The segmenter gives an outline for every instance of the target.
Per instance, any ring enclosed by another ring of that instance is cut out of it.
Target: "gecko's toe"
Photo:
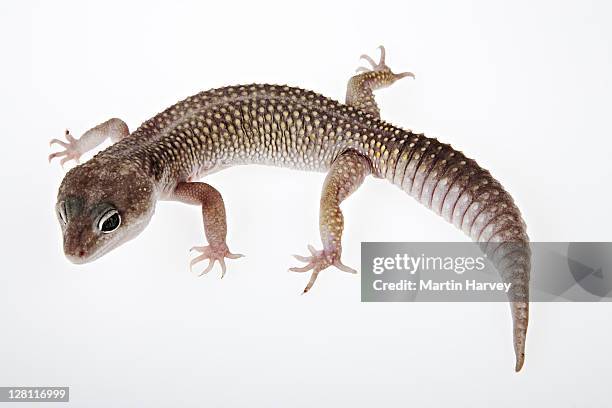
[[[366,54],[361,54],[360,59],[366,60],[371,66],[373,71],[379,71],[387,69],[390,69],[386,66],[385,61],[386,52],[384,46],[380,45],[382,46],[377,47],[379,48],[381,53],[380,58],[378,63],[375,62],[373,58]],[[366,70],[368,69],[363,68]]]
[[[206,274],[211,271],[216,261],[219,262],[221,269],[221,278],[225,277],[226,269],[225,258],[232,259],[237,259],[243,257],[243,254],[234,254],[229,251],[228,247],[225,244],[221,246],[195,246],[190,248],[190,252],[195,251],[202,253],[190,261],[190,270],[192,271],[194,265],[208,259],[210,264],[201,272],[196,275],[200,276]]]
[[[69,147],[69,144],[58,139],[54,138],[49,142],[49,146],[52,146],[53,144],[57,144],[65,148]]]
[[[393,73],[391,69],[386,65],[386,52],[385,47],[381,45],[382,46],[377,47],[380,49],[380,56],[378,64],[375,62],[373,58],[365,54],[361,55],[360,58],[365,60],[371,65],[370,69],[360,66],[356,71],[357,73],[364,72],[378,72],[385,71],[391,74],[393,82],[403,78],[408,77],[416,78],[412,72],[404,72],[397,74]]]
[[[49,145],[52,146],[55,144],[59,145],[65,149],[63,150],[52,153],[48,156],[48,160],[50,163],[53,159],[62,157],[59,164],[63,167],[66,162],[73,160],[79,165],[81,153],[78,147],[78,141],[72,136],[68,130],[66,130],[65,135],[67,142],[60,140],[55,138],[50,140]]]
[[[311,277],[303,292],[306,293],[312,288],[320,272],[328,267],[333,266],[344,272],[351,273],[357,273],[356,270],[345,265],[340,260],[340,251],[334,251],[316,250],[312,245],[308,245],[308,249],[311,254],[310,256],[293,255],[298,261],[305,262],[306,265],[299,267],[293,267],[288,270],[292,272],[302,273],[312,271]]]
[[[363,54],[360,57],[360,59],[364,59],[365,60],[371,65],[373,71],[374,70],[375,70],[380,67],[379,66],[369,55]]]
[[[357,274],[358,273],[357,270],[354,269],[346,265],[339,261],[337,261],[333,263],[333,267],[334,266],[341,271],[353,274]]]

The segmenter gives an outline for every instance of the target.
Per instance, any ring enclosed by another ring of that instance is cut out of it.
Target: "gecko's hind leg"
[[[371,68],[360,67],[356,70],[359,74],[352,77],[349,81],[347,86],[346,103],[366,112],[378,118],[380,117],[380,112],[374,97],[373,91],[379,89],[389,86],[400,79],[409,76],[414,78],[414,74],[410,72],[405,72],[397,74],[393,73],[385,63],[386,53],[384,46],[380,46],[381,54],[378,64],[369,56],[364,54],[360,57],[370,63]]]
[[[214,188],[206,183],[196,182],[181,182],[176,187],[174,193],[174,198],[180,201],[190,204],[201,204],[205,233],[209,245],[205,246],[197,246],[190,249],[202,253],[190,261],[190,270],[197,263],[208,259],[210,264],[198,275],[200,276],[209,272],[213,267],[215,262],[219,262],[222,271],[221,278],[225,275],[226,269],[225,258],[232,259],[236,259],[244,256],[240,254],[234,254],[230,252],[226,243],[227,228],[225,208],[221,194]]]
[[[105,139],[110,138],[114,143],[129,135],[129,130],[127,125],[121,119],[113,118],[87,131],[78,139],[74,138],[67,129],[65,135],[66,141],[55,139],[50,140],[50,145],[57,144],[64,148],[64,150],[50,154],[48,158],[49,162],[55,158],[63,157],[59,163],[63,166],[68,160],[74,160],[78,165],[81,155],[93,149],[102,143]]]
[[[339,156],[333,163],[325,180],[321,197],[319,221],[320,225],[320,234],[323,245],[323,250],[315,250],[312,246],[308,246],[311,256],[294,256],[299,260],[307,263],[304,267],[289,268],[294,272],[307,272],[312,270],[312,275],[304,290],[304,294],[312,288],[320,272],[331,265],[345,272],[356,273],[355,270],[343,264],[340,260],[342,248],[341,241],[344,223],[343,215],[339,204],[356,190],[363,182],[366,176],[371,173],[371,167],[367,158],[354,151],[348,151]]]

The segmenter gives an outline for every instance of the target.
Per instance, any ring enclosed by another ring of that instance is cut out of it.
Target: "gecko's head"
[[[64,178],[59,189],[56,210],[57,216],[62,229],[64,253],[71,262],[80,264],[92,261],[139,234],[148,223],[154,212],[156,196],[153,184],[135,163],[113,163],[95,159],[69,171]]]

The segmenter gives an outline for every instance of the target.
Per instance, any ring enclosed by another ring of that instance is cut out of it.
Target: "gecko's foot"
[[[73,137],[67,129],[65,132],[66,142],[58,139],[52,139],[49,143],[51,147],[53,144],[57,144],[63,147],[65,149],[62,151],[53,153],[48,156],[49,163],[55,158],[63,157],[62,158],[59,164],[63,167],[66,162],[70,160],[74,160],[78,165],[81,154],[78,148],[78,140]]]
[[[311,253],[311,256],[305,256],[293,255],[297,260],[308,263],[302,267],[294,267],[289,269],[290,271],[303,273],[312,270],[312,274],[308,283],[303,292],[306,293],[312,288],[318,276],[319,272],[330,266],[334,266],[344,272],[356,274],[357,271],[343,264],[340,260],[340,253],[336,251],[332,252],[327,252],[324,250],[316,250],[313,246],[309,245],[308,248]]]
[[[409,76],[413,78],[416,76],[411,72],[405,72],[397,74],[394,74],[389,67],[385,63],[386,52],[384,46],[380,45],[379,48],[381,53],[379,62],[377,63],[369,56],[365,54],[360,57],[370,63],[371,68],[361,67],[357,68],[356,72],[375,72],[386,71],[390,73],[394,76],[394,81]]]
[[[215,262],[218,261],[222,270],[221,278],[224,277],[226,270],[225,258],[231,259],[235,259],[245,256],[241,254],[234,254],[230,252],[226,244],[219,246],[214,246],[210,245],[206,246],[195,246],[190,249],[190,251],[196,251],[202,253],[190,261],[190,270],[193,270],[193,266],[197,263],[207,259],[209,260],[208,266],[201,272],[197,276],[201,276],[209,272],[213,267]]]

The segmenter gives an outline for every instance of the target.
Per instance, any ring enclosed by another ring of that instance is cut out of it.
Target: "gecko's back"
[[[171,188],[172,184],[197,175],[202,176],[212,170],[240,164],[265,164],[314,171],[326,171],[337,156],[348,148],[371,153],[374,159],[386,141],[405,138],[410,133],[386,124],[364,112],[313,92],[294,87],[263,84],[240,85],[204,91],[179,102],[144,123],[129,136],[100,153],[101,157],[131,158],[143,164],[164,190]]]

